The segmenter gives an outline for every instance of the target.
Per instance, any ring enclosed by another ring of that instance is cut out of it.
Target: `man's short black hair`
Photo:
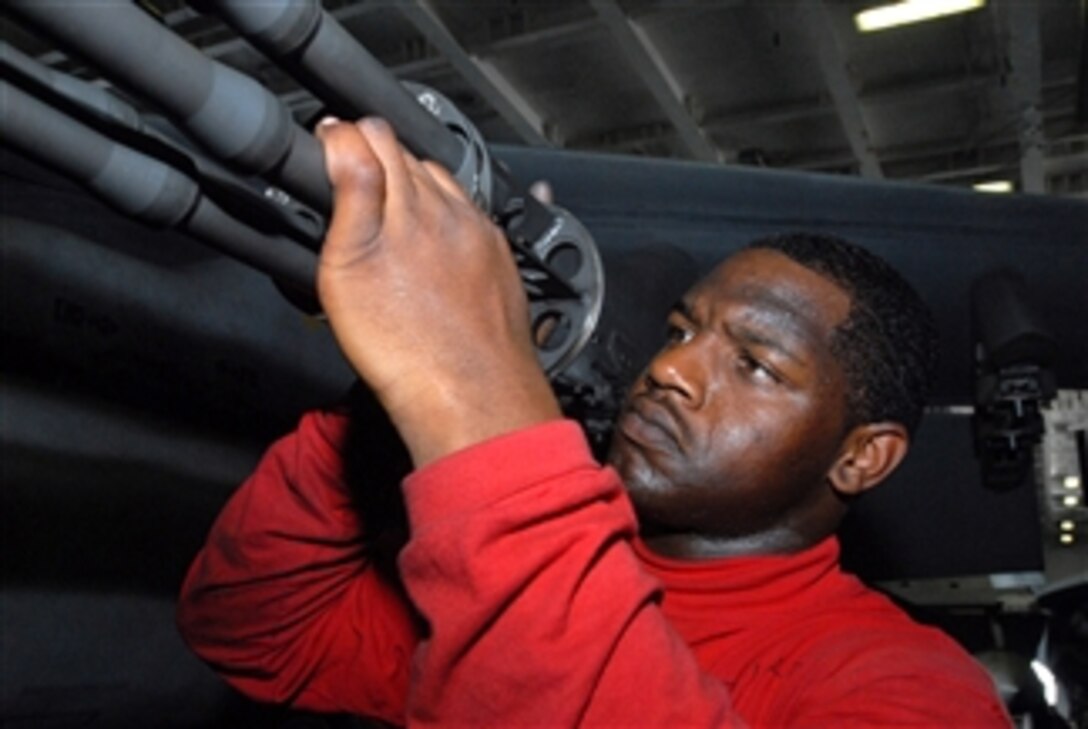
[[[937,333],[932,313],[909,283],[885,261],[869,251],[835,236],[805,233],[789,233],[752,241],[748,247],[774,250],[835,282],[852,297],[850,313],[836,330],[831,348],[842,364],[850,386],[847,403],[849,426],[870,422],[891,421],[901,423],[912,433],[920,420],[936,367],[937,353]]]

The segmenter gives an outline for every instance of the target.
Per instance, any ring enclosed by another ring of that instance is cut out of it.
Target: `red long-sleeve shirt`
[[[891,603],[838,570],[838,544],[833,538],[796,555],[681,562],[653,555],[637,538],[634,514],[616,474],[595,464],[576,425],[558,421],[504,436],[452,455],[414,473],[404,484],[412,535],[398,562],[406,593],[369,564],[361,539],[362,524],[346,488],[342,468],[346,418],[326,413],[306,416],[296,432],[278,442],[220,515],[182,590],[178,621],[191,647],[240,690],[256,698],[317,710],[355,713],[413,725],[673,727],[722,726],[1008,726],[1008,719],[987,675],[944,634],[913,623]]]

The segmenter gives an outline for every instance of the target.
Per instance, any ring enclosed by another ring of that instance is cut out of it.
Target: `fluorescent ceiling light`
[[[981,192],[998,193],[1009,193],[1013,191],[1013,183],[1008,180],[995,180],[991,181],[980,182],[973,185],[974,189]]]
[[[978,9],[985,5],[985,0],[902,0],[895,3],[883,5],[859,12],[855,16],[855,23],[860,32],[870,32],[923,21]]]

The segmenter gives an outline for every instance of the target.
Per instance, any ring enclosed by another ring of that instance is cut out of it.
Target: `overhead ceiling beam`
[[[977,178],[988,175],[1008,174],[1010,170],[1007,164],[996,163],[966,168],[958,168],[923,174],[913,179],[935,182]],[[1044,175],[1047,179],[1057,176],[1081,175],[1088,171],[1088,153],[1080,153],[1061,156],[1054,156],[1046,158],[1041,165]]]
[[[996,88],[1001,83],[1002,75],[995,71],[982,75],[966,77],[961,76],[909,82],[890,87],[861,92],[858,99],[867,110],[901,103],[916,101],[920,98],[967,92],[981,92],[990,87]],[[730,128],[796,122],[835,114],[837,109],[829,97],[821,96],[780,104],[764,105],[721,112],[703,122],[706,128]],[[1044,92],[1066,92],[1077,85],[1076,76],[1063,76],[1044,83]]]
[[[878,150],[881,160],[888,166],[904,163],[947,160],[951,155],[964,155],[967,149],[961,136],[927,142],[885,147]],[[1078,135],[1071,135],[1055,141],[1051,148],[1058,150],[1068,141],[1069,150],[1053,154],[1042,163],[1046,175],[1083,173],[1088,171],[1088,155],[1080,150]],[[981,165],[988,159],[1003,155],[1008,157],[1009,162],[1005,167],[1015,166],[1015,155],[1018,144],[1018,137],[1015,130],[1009,130],[1009,133],[989,139],[985,145],[971,148],[975,162],[969,166]],[[831,153],[820,156],[815,155],[791,160],[786,166],[790,169],[809,171],[824,171],[840,168],[851,163],[852,157],[846,154],[840,155]],[[1076,109],[1070,106],[1060,111],[1062,118],[1073,118]]]
[[[768,105],[725,111],[704,122],[707,127],[731,127],[795,122],[837,114],[837,108],[829,96],[822,96],[780,104]],[[867,108],[917,100],[920,96],[932,96],[982,90],[986,87],[997,83],[998,76],[996,72],[990,76],[953,77],[910,82],[888,88],[859,93],[859,101]]]
[[[938,140],[917,144],[899,145],[878,150],[881,158],[888,165],[945,158],[951,155],[963,154],[965,149],[962,137],[948,140]],[[835,170],[851,164],[854,160],[852,155],[830,152],[823,154],[814,154],[792,159],[783,167],[801,171],[824,171]],[[1010,137],[990,140],[985,147],[974,149],[974,156],[996,153],[1015,144],[1016,140]]]
[[[554,129],[546,126],[544,119],[491,62],[468,53],[447,27],[428,0],[409,0],[395,5],[437,51],[438,50],[474,90],[484,98],[526,143],[535,146],[552,146],[549,130],[554,134]]]
[[[532,29],[493,40],[487,45],[487,54],[516,50],[529,47],[536,48],[545,45],[561,42],[570,42],[580,40],[592,36],[594,32],[600,33],[600,24],[595,18],[587,17],[550,26]]]
[[[943,170],[921,174],[909,178],[921,182],[965,182],[994,177],[1000,177],[1008,173],[1008,165],[996,163],[993,164]]]
[[[878,157],[874,151],[870,132],[854,82],[851,78],[833,21],[823,0],[802,0],[798,7],[801,23],[815,48],[827,89],[862,176],[868,178],[879,178],[883,176]]]
[[[687,96],[657,49],[640,25],[626,16],[614,0],[590,0],[590,4],[613,36],[636,76],[645,83],[655,100],[677,132],[681,143],[691,156],[698,160],[714,162],[722,161],[723,155],[710,141],[688,109]]]
[[[1040,194],[1046,192],[1046,175],[1043,162],[1046,144],[1042,110],[1042,58],[1039,13],[1038,3],[1030,3],[1019,0],[998,0],[993,5],[997,23],[1007,34],[1007,53],[1010,69],[1007,82],[1007,88],[1016,110],[1020,149],[1020,187],[1022,192]]]
[[[991,167],[1009,170],[1016,166],[1015,151],[1017,140],[1013,129],[1008,134],[991,139],[985,146],[969,146],[962,137],[940,139],[924,143],[891,146],[875,150],[884,167],[932,160],[939,169],[931,179],[960,177],[968,175],[964,167],[953,169],[948,167],[948,156],[953,155],[965,155],[969,150],[985,160],[1005,151],[1009,162]],[[642,153],[664,135],[664,130],[646,126],[627,130],[622,135],[605,135],[569,140],[571,148],[606,149],[610,151]],[[1088,154],[1078,151],[1064,151],[1063,145],[1072,150],[1081,150],[1088,136],[1071,134],[1051,141],[1044,167],[1048,180],[1056,175],[1088,174]],[[792,159],[772,166],[803,171],[836,171],[856,165],[855,157],[848,151],[841,153],[829,152]],[[1073,118],[1076,112],[1072,105],[1053,109],[1045,115],[1048,122]],[[917,174],[894,174],[895,179],[924,179]],[[929,172],[920,173],[930,179]],[[976,163],[971,163],[971,168],[976,170]]]
[[[161,16],[161,20],[169,27],[173,28],[182,23],[201,17],[201,14],[191,7],[187,5],[183,5],[166,13]]]

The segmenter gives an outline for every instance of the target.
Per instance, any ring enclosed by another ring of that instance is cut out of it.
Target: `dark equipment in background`
[[[1034,446],[1043,438],[1044,426],[1041,410],[1056,395],[1056,383],[1051,367],[1057,355],[1058,344],[1031,306],[1023,277],[1011,271],[995,271],[976,280],[971,288],[971,307],[977,377],[974,426],[977,452],[985,485],[991,489],[1005,490],[1025,485],[1031,473]]]

